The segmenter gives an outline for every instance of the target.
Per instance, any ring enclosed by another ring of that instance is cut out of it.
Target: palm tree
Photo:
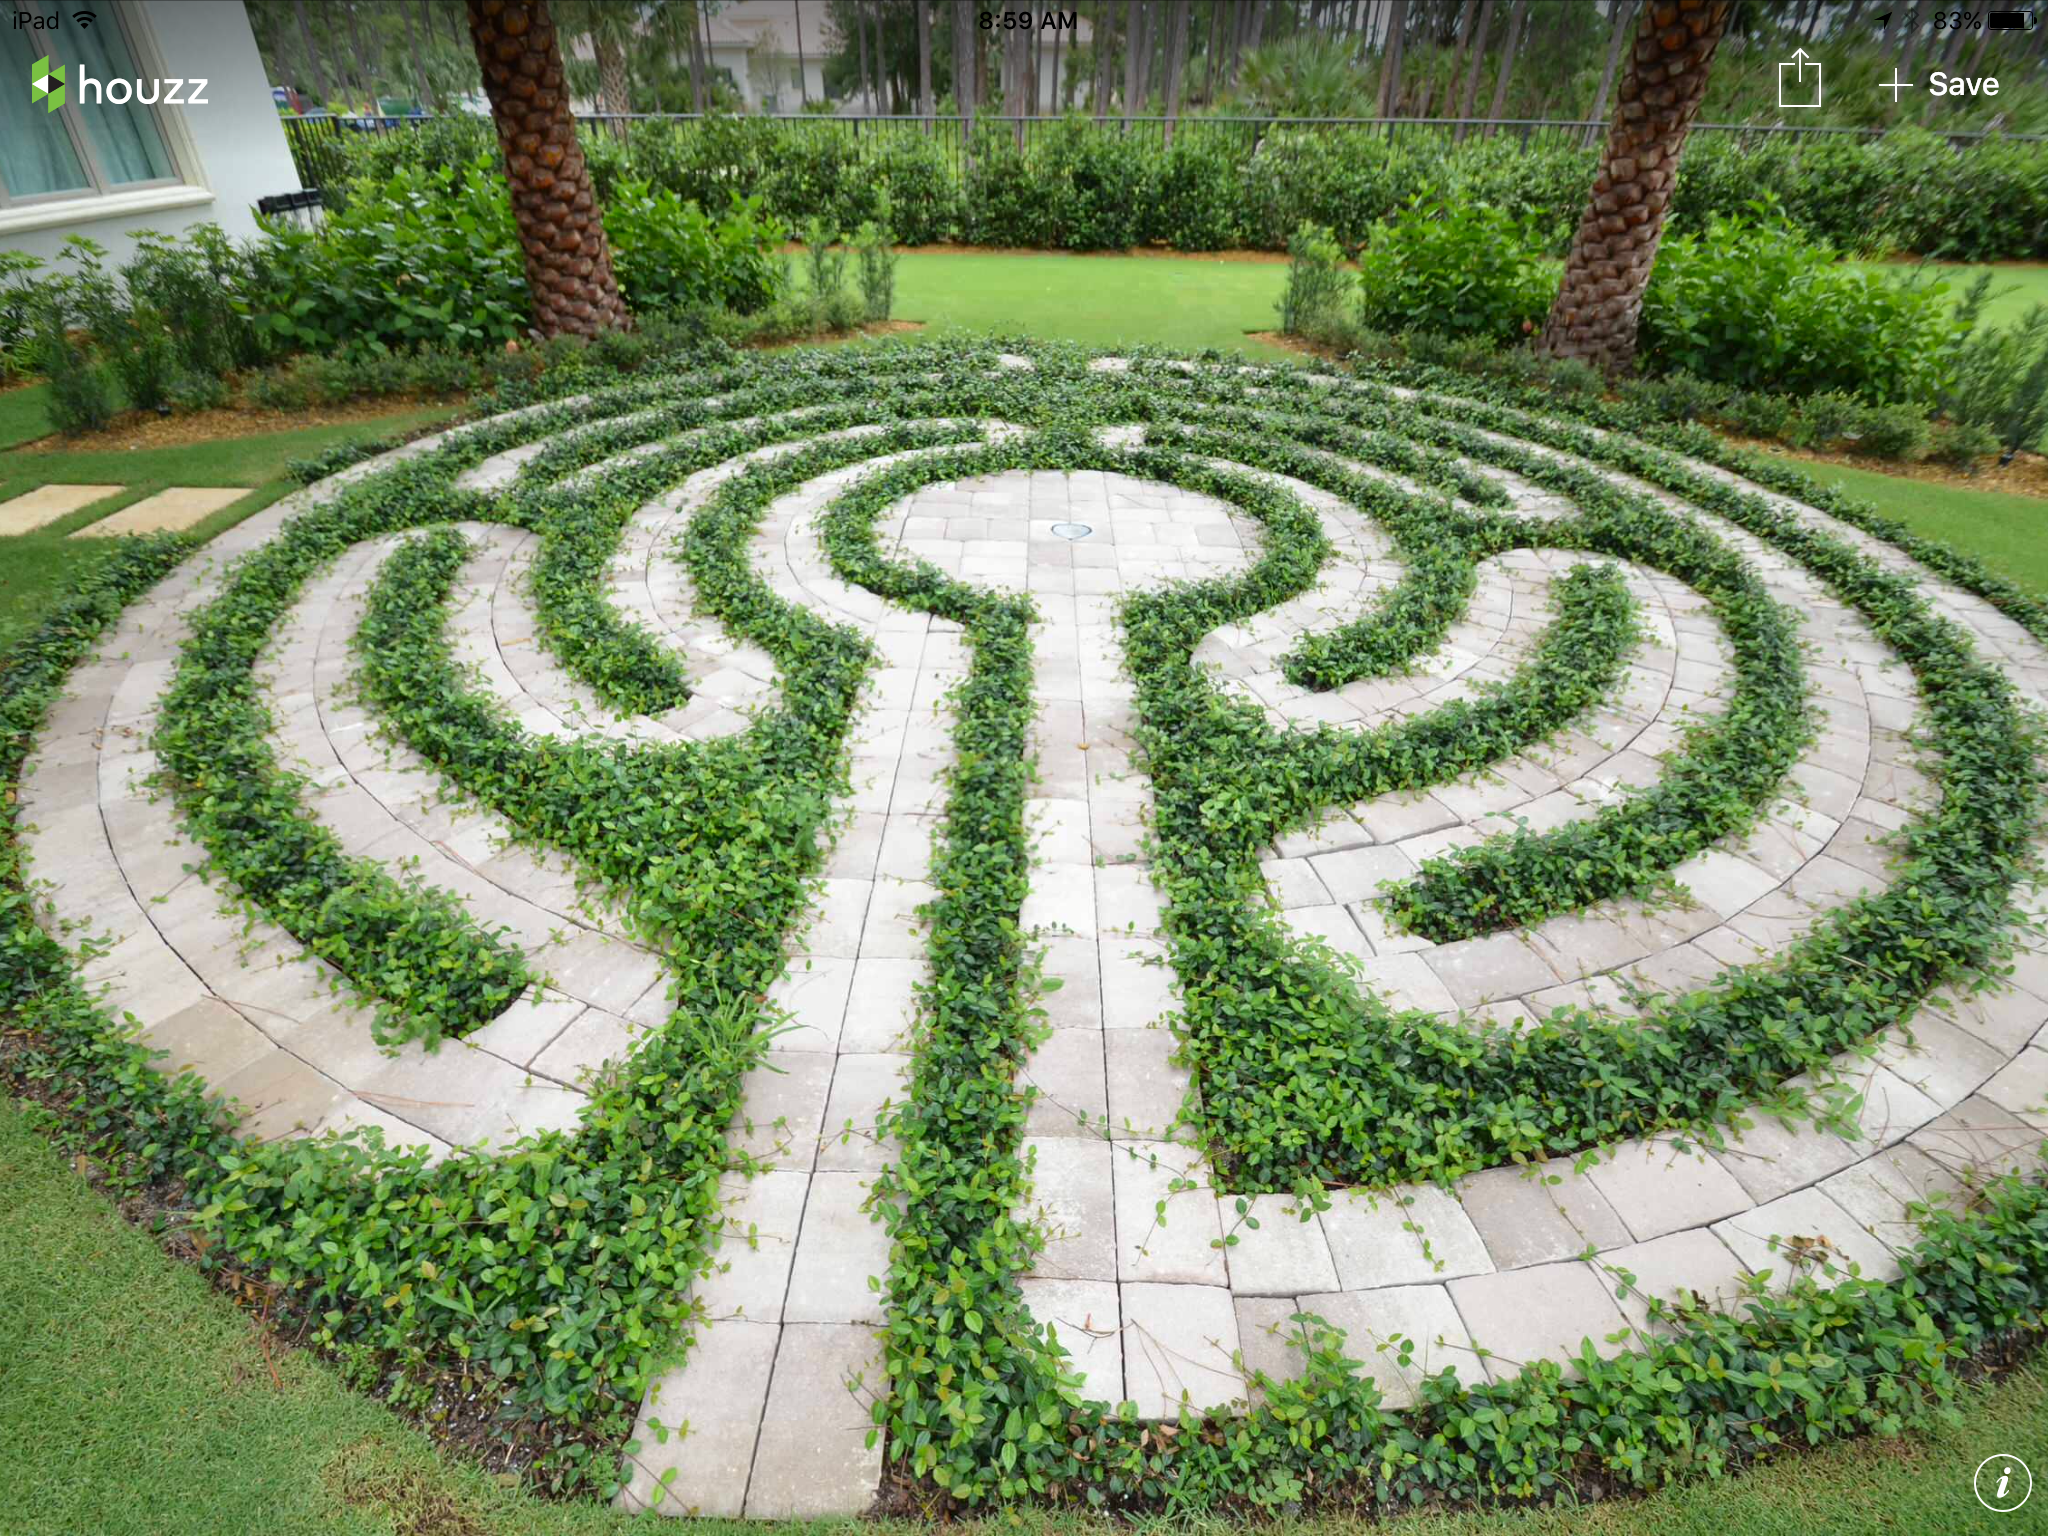
[[[531,297],[534,329],[544,338],[566,333],[587,336],[628,325],[628,316],[614,276],[609,248],[573,117],[558,34],[546,0],[467,0],[469,26],[502,149]]]
[[[1632,363],[1642,302],[1661,237],[1680,154],[1705,93],[1710,66],[1733,7],[1732,0],[1652,0],[1641,14],[1600,168],[1568,258],[1559,292],[1541,337],[1541,350],[1550,356],[1582,359],[1614,374]]]

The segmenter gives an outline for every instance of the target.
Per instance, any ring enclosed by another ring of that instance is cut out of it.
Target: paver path
[[[1334,1194],[1325,1211],[1217,1192],[1182,1115],[1191,1087],[1175,1060],[1173,980],[1144,843],[1151,789],[1138,764],[1115,605],[1122,593],[1246,567],[1263,533],[1225,503],[1127,474],[1014,472],[928,484],[882,519],[883,547],[1035,600],[1034,875],[1022,918],[1046,951],[1048,1036],[1028,1061],[1033,1217],[1049,1239],[1023,1294],[1071,1351],[1089,1394],[1159,1416],[1245,1397],[1248,1371],[1290,1372],[1287,1318],[1306,1309],[1337,1323],[1395,1405],[1445,1364],[1476,1382],[1537,1357],[1623,1349],[1652,1297],[1683,1288],[1732,1297],[1748,1271],[1792,1268],[1772,1240],[1799,1236],[1880,1274],[1910,1237],[1905,1202],[2023,1153],[2046,1129],[2048,966],[2027,940],[2009,990],[1932,997],[1911,1030],[1841,1067],[1862,1090],[1854,1139],[1765,1119],[1723,1152],[1657,1142],[1613,1148],[1587,1168],[1494,1169],[1441,1188]],[[132,608],[41,739],[23,791],[54,923],[89,925],[113,941],[86,969],[160,1046],[248,1104],[250,1129],[271,1136],[367,1125],[436,1151],[575,1121],[586,1076],[666,1018],[662,963],[558,861],[520,846],[352,701],[347,643],[367,588],[394,542],[358,544],[303,593],[263,667],[278,747],[310,778],[309,807],[352,853],[412,865],[536,955],[552,983],[461,1043],[385,1055],[287,934],[222,910],[169,803],[146,789],[152,717],[190,611],[221,582],[222,563],[190,564]],[[625,1499],[673,1511],[787,1517],[864,1509],[882,1471],[866,1402],[881,1388],[887,1235],[863,1207],[893,1149],[876,1127],[903,1090],[925,953],[917,919],[952,745],[946,698],[967,664],[959,627],[896,607],[835,577],[817,540],[820,511],[878,460],[816,479],[770,505],[749,554],[777,594],[871,637],[879,654],[850,745],[854,785],[812,915],[772,996],[789,1014],[729,1136],[761,1169],[726,1177],[726,1231],[688,1360],[650,1391]],[[1706,519],[1802,617],[1821,729],[1758,828],[1678,867],[1691,904],[1611,902],[1519,932],[1441,946],[1391,931],[1371,900],[1380,882],[1512,823],[1562,826],[1651,781],[1686,723],[1720,710],[1731,677],[1728,646],[1699,597],[1666,576],[1622,565],[1648,634],[1611,698],[1554,740],[1429,794],[1352,806],[1267,850],[1272,919],[1353,961],[1357,982],[1405,1006],[1505,1024],[1564,1003],[1626,1013],[1637,985],[1680,990],[1786,946],[1826,911],[1889,880],[1885,837],[1938,792],[1913,759],[1917,690],[1871,632],[1802,570],[1737,530]],[[525,583],[531,535],[480,522],[451,637],[458,656],[530,733],[687,744],[744,729],[779,686],[774,663],[699,614],[672,545],[737,461],[689,478],[631,519],[610,570],[614,601],[677,651],[696,685],[689,706],[661,717],[614,717],[540,645]],[[1467,614],[1415,673],[1309,696],[1277,676],[1291,635],[1355,620],[1402,572],[1378,528],[1336,497],[1291,481],[1336,546],[1312,592],[1205,640],[1197,658],[1278,722],[1359,728],[1432,709],[1512,672],[1549,619],[1553,581],[1589,557],[1520,549],[1485,562]],[[2037,702],[2048,697],[2048,653],[1990,606],[1916,569],[1931,597]],[[258,515],[212,546],[221,561],[261,545],[328,485]],[[544,460],[520,447],[472,469],[464,483],[486,493],[528,483]],[[1557,508],[1531,484],[1476,464],[1532,512]],[[1894,549],[1829,523],[1886,564],[1913,569]],[[1376,1343],[1413,1339],[1409,1364]]]

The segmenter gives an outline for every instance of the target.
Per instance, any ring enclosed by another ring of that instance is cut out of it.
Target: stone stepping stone
[[[228,487],[173,487],[150,496],[106,518],[78,530],[71,537],[97,537],[185,530],[250,493],[248,488]]]
[[[125,489],[119,485],[81,484],[48,484],[0,503],[0,536],[19,535],[41,528]]]

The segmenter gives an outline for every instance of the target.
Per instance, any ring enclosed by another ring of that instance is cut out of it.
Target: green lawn
[[[1984,311],[1983,320],[1997,327],[2017,323],[2036,303],[2048,303],[2048,264],[1998,264],[1990,266],[1943,263],[1934,263],[1932,268],[1949,284],[1952,295],[1959,297],[1980,272],[1990,271],[1995,275],[1992,295]],[[1910,263],[1859,263],[1893,272],[1909,269]]]
[[[408,408],[375,420],[273,433],[235,440],[156,449],[77,451],[17,448],[0,453],[0,502],[45,483],[120,484],[127,489],[31,534],[0,538],[0,648],[29,623],[69,575],[105,553],[107,541],[69,538],[71,531],[169,486],[250,486],[251,493],[204,520],[195,531],[210,538],[295,488],[285,474],[286,465],[346,440],[371,438],[446,419],[452,407]],[[0,412],[24,395],[41,394],[39,390],[0,393]],[[0,414],[0,441],[5,441],[7,417]]]
[[[999,332],[1106,347],[1142,343],[1193,351],[1211,347],[1266,356],[1285,356],[1277,347],[1250,341],[1245,333],[1277,328],[1276,305],[1287,280],[1285,264],[1206,257],[1139,257],[1124,255],[995,255],[912,253],[899,259],[895,315],[924,322],[933,331]]]
[[[2031,496],[1950,486],[1824,463],[1796,461],[1796,466],[1818,480],[1875,503],[1882,511],[1918,532],[1974,555],[1999,572],[2040,594],[2048,595],[2048,541],[2042,537],[2048,526],[2048,500]]]
[[[586,1536],[623,1531],[632,1521],[592,1504],[542,1503],[439,1455],[428,1440],[377,1403],[348,1389],[315,1358],[273,1346],[193,1269],[169,1259],[64,1162],[9,1101],[0,1097],[0,1208],[8,1212],[0,1247],[0,1481],[9,1536],[255,1536]],[[1991,1451],[2039,1449],[2048,1420],[2048,1372],[2037,1365],[1968,1404],[1965,1428],[1897,1442],[1860,1441],[1800,1455],[1743,1477],[1581,1511],[1407,1520],[1392,1529],[1404,1536],[1601,1536],[1791,1536],[1865,1536],[1872,1532],[2008,1535],[2028,1526],[1982,1510],[1970,1494],[1970,1471]],[[1120,1527],[1027,1513],[979,1528],[991,1536],[1112,1536]],[[1289,1536],[1340,1536],[1357,1526],[1330,1521],[1289,1523]],[[882,1535],[911,1529],[839,1522],[814,1527]]]

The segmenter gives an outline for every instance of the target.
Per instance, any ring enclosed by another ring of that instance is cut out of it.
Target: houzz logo
[[[74,99],[80,104],[206,105],[207,78],[178,78],[143,80],[114,79],[102,80],[89,76],[81,66],[76,71]],[[47,55],[31,65],[32,101],[47,101],[47,112],[56,113],[66,102],[65,66],[52,65]]]
[[[45,56],[32,64],[32,102],[47,99],[47,111],[54,114],[63,105],[65,94],[63,66],[51,66],[49,57]]]

